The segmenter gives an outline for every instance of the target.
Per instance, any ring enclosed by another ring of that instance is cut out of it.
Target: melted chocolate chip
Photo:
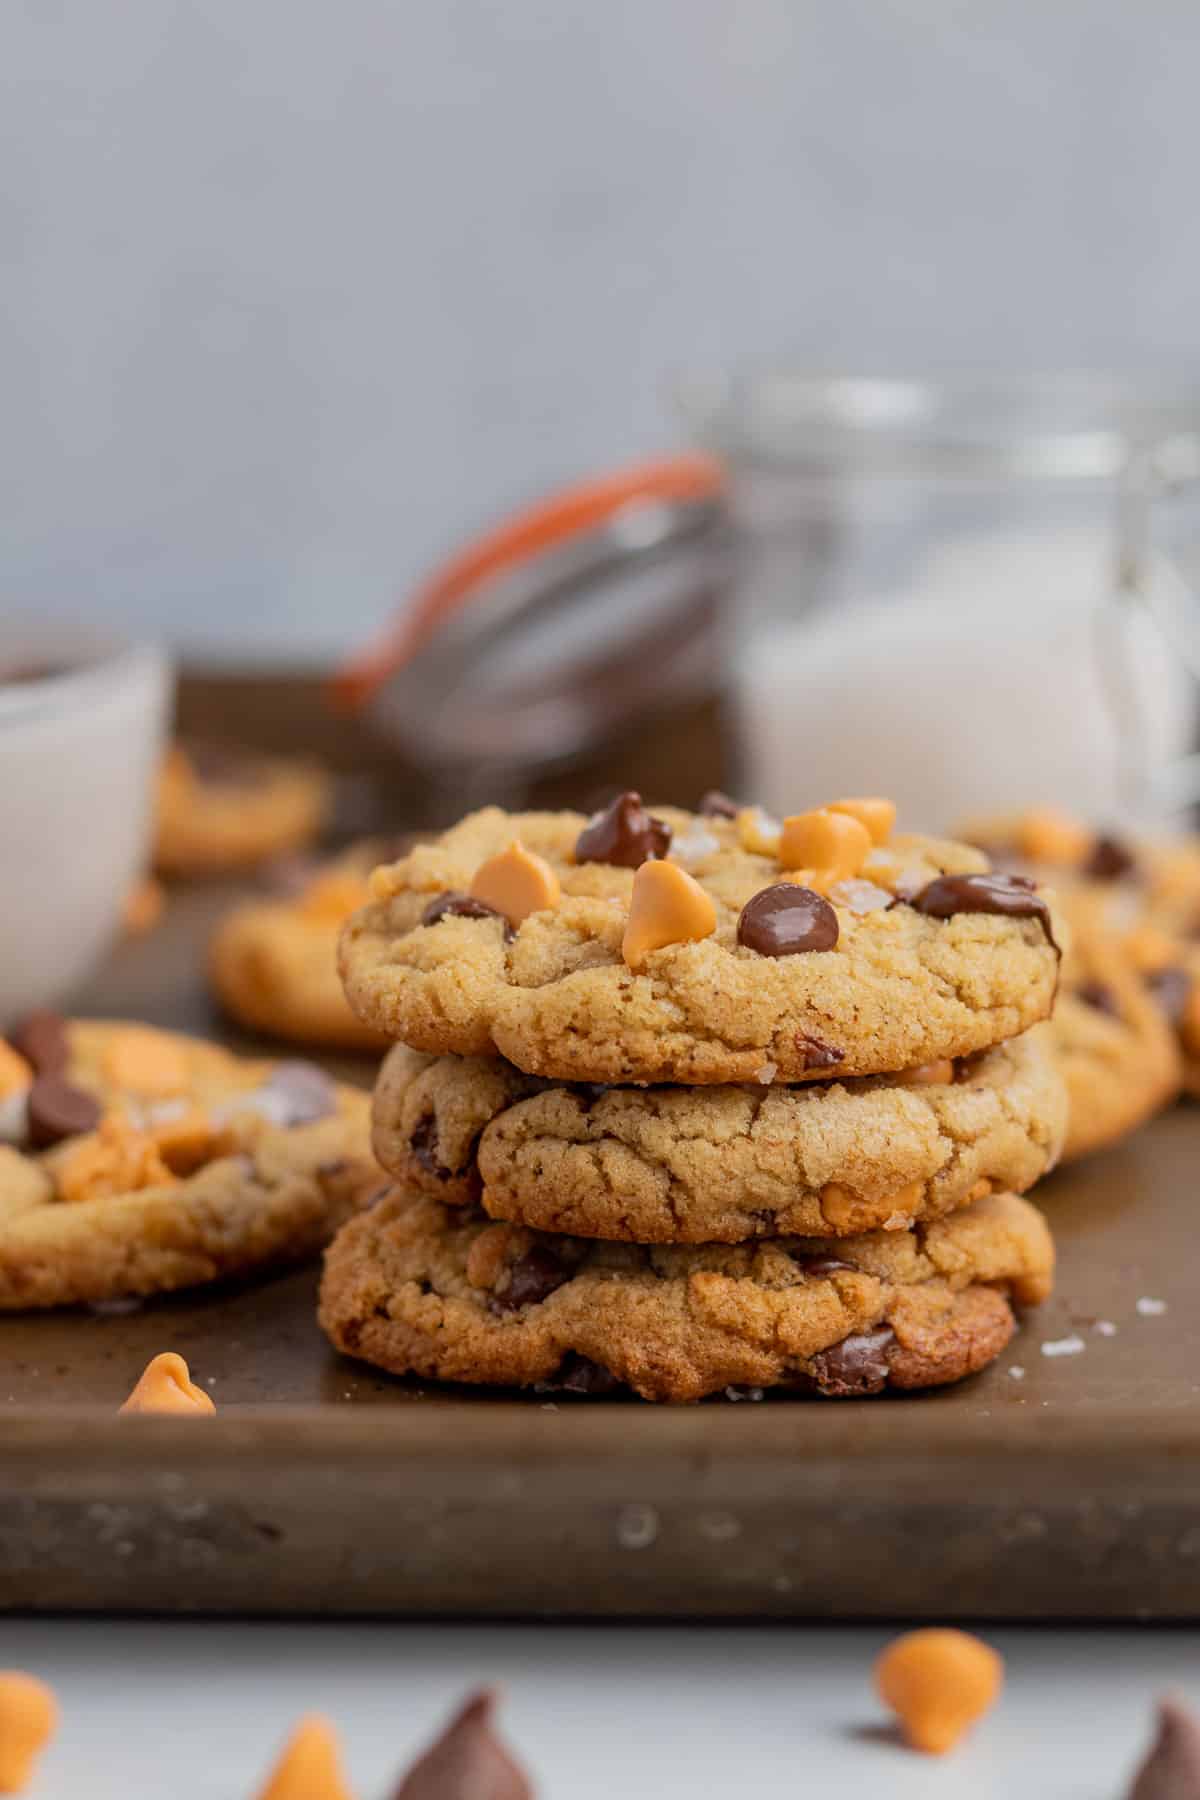
[[[418,1122],[411,1135],[410,1142],[415,1160],[428,1172],[442,1182],[451,1180],[452,1172],[438,1160],[438,1138],[437,1121],[433,1115],[427,1115]]]
[[[719,790],[712,789],[706,792],[699,803],[699,813],[704,816],[725,818],[731,820],[736,819],[741,809],[737,802]]]
[[[1181,1022],[1192,988],[1192,979],[1184,969],[1172,965],[1145,976],[1145,986],[1172,1026],[1178,1026]]]
[[[275,1067],[268,1078],[266,1085],[282,1102],[282,1124],[287,1128],[313,1122],[328,1116],[336,1110],[336,1090],[329,1076],[316,1065],[297,1059],[282,1062]]]
[[[852,1334],[812,1359],[812,1379],[820,1392],[830,1398],[877,1393],[887,1385],[891,1351],[895,1333],[886,1325],[867,1332]]]
[[[1077,998],[1092,1009],[1114,1018],[1120,1016],[1120,1008],[1113,990],[1100,981],[1089,981],[1080,984],[1074,991]]]
[[[797,1267],[804,1275],[817,1279],[827,1277],[838,1271],[855,1271],[856,1266],[846,1261],[830,1255],[813,1255],[793,1254],[792,1259]]]
[[[492,1721],[496,1703],[495,1693],[487,1689],[469,1698],[441,1735],[410,1770],[393,1794],[393,1800],[534,1800],[534,1789],[493,1729]]]
[[[447,916],[477,919],[500,919],[504,927],[505,939],[512,939],[515,934],[512,926],[508,919],[496,909],[462,892],[448,891],[431,900],[422,913],[420,921],[421,926],[432,926]]]
[[[1046,902],[1034,890],[1034,884],[1026,878],[996,873],[983,874],[943,875],[928,883],[909,902],[916,911],[941,921],[961,913],[997,914],[1019,918],[1036,918],[1042,926],[1048,941],[1058,954],[1062,954],[1054,937],[1050,913]]]
[[[38,1150],[48,1149],[69,1138],[94,1130],[101,1119],[101,1106],[91,1094],[69,1082],[58,1073],[37,1074],[29,1092],[27,1119],[28,1136],[32,1147]]]
[[[1118,879],[1134,872],[1137,866],[1136,856],[1120,840],[1110,835],[1101,835],[1095,840],[1090,854],[1083,866],[1082,873],[1090,878],[1103,881]]]
[[[1136,1775],[1127,1800],[1200,1800],[1200,1722],[1177,1699],[1167,1698],[1159,1703],[1156,1739]]]
[[[525,1306],[539,1304],[571,1278],[572,1272],[558,1252],[546,1242],[532,1245],[509,1269],[507,1283],[503,1289],[492,1294],[490,1304],[494,1311],[513,1311]]]
[[[737,936],[738,943],[761,955],[776,957],[812,951],[828,951],[837,945],[839,933],[837,915],[830,903],[812,890],[789,882],[780,882],[760,891],[745,904],[739,918]]]
[[[601,1364],[574,1352],[568,1352],[551,1384],[556,1388],[571,1393],[586,1395],[607,1395],[619,1390],[623,1385],[619,1378]]]
[[[645,861],[665,858],[671,840],[671,828],[665,822],[650,815],[642,805],[641,796],[635,791],[626,791],[618,796],[583,829],[576,842],[574,855],[577,863],[598,862],[635,869]]]
[[[796,1032],[794,1039],[797,1054],[805,1070],[836,1067],[843,1059],[844,1051],[839,1047],[831,1045],[816,1037],[802,1032]]]
[[[29,1013],[15,1025],[7,1035],[8,1041],[32,1066],[36,1074],[47,1074],[59,1071],[66,1065],[69,1055],[66,1021],[61,1014],[46,1009]]]

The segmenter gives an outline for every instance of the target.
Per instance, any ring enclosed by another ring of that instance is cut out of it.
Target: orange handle
[[[703,499],[718,496],[725,488],[725,472],[718,459],[699,453],[687,453],[637,464],[607,476],[589,479],[541,500],[479,537],[423,580],[412,599],[374,642],[348,660],[334,677],[333,696],[345,709],[359,709],[411,658],[442,622],[467,604],[479,585],[576,535],[599,526],[632,503]]]

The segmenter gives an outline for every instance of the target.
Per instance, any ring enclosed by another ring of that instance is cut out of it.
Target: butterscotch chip
[[[561,887],[557,875],[544,859],[528,851],[518,840],[480,866],[470,883],[469,896],[499,913],[516,927],[532,914],[556,906],[561,896]]]
[[[108,1198],[156,1186],[170,1185],[175,1179],[152,1136],[133,1127],[117,1115],[103,1118],[96,1132],[72,1141],[57,1165],[57,1188],[60,1201],[76,1203]]]
[[[896,1713],[903,1732],[913,1748],[935,1754],[945,1753],[997,1701],[1003,1682],[1003,1661],[993,1649],[971,1634],[951,1629],[926,1629],[906,1634],[889,1645],[876,1663],[876,1683],[881,1699]]]
[[[342,1771],[337,1736],[331,1723],[321,1715],[312,1714],[301,1719],[290,1737],[265,1784],[258,1792],[257,1800],[354,1800]]]
[[[134,1026],[119,1030],[112,1037],[105,1052],[105,1074],[112,1084],[142,1098],[170,1098],[185,1092],[188,1081],[188,1069],[186,1059],[170,1035],[147,1027]]]
[[[32,1778],[37,1758],[53,1736],[58,1724],[58,1705],[52,1690],[42,1681],[24,1671],[0,1670],[0,1792],[8,1794],[22,1791]]]
[[[1056,986],[1058,960],[1039,912],[1044,897],[1026,890],[1005,910],[960,904],[923,914],[909,901],[946,875],[984,874],[986,859],[964,846],[896,834],[886,848],[894,857],[895,889],[865,860],[864,879],[891,898],[863,913],[839,907],[837,945],[812,955],[762,956],[738,942],[738,923],[747,901],[781,879],[778,859],[745,850],[738,822],[655,805],[652,813],[672,830],[667,855],[651,866],[689,875],[711,902],[715,923],[705,934],[649,951],[635,983],[622,951],[636,874],[617,864],[575,861],[575,846],[587,820],[579,813],[510,814],[487,808],[375,875],[376,898],[347,923],[338,955],[348,999],[363,1021],[417,1049],[462,1055],[500,1054],[533,1074],[595,1083],[756,1081],[758,1069],[773,1064],[779,1083],[825,1078],[810,1050],[815,1041],[839,1049],[838,1074],[874,1074],[972,1053],[1020,1033],[1048,1013]],[[446,895],[463,895],[480,866],[516,839],[554,870],[563,894],[557,906],[529,914],[507,940],[493,916],[426,916]],[[701,830],[713,845],[694,863],[685,848]]]
[[[783,822],[778,856],[785,868],[827,872],[829,877],[840,880],[857,875],[872,846],[872,837],[867,825],[847,812],[819,809],[787,817]]]
[[[879,797],[863,797],[843,800],[831,803],[829,811],[846,814],[862,823],[868,831],[873,845],[878,847],[886,844],[894,828],[897,808],[893,802]]]
[[[1070,816],[1051,807],[1029,810],[1018,822],[1016,833],[1016,848],[1029,861],[1071,866],[1083,863],[1091,851],[1094,839],[1092,831]]]
[[[943,1085],[954,1081],[954,1063],[948,1059],[940,1059],[935,1062],[922,1065],[904,1072],[897,1078],[908,1086],[934,1085]]]
[[[1015,1327],[1010,1303],[1033,1305],[1051,1291],[1053,1248],[1044,1220],[1026,1201],[1004,1194],[918,1228],[843,1238],[786,1237],[739,1245],[649,1246],[528,1233],[516,1262],[507,1262],[490,1293],[473,1285],[467,1275],[473,1242],[491,1227],[484,1216],[400,1188],[342,1230],[326,1256],[319,1321],[336,1348],[390,1371],[456,1381],[524,1386],[540,1383],[616,1380],[650,1400],[692,1402],[731,1385],[790,1386],[847,1396],[954,1381],[986,1365],[1005,1347]]]
[[[212,1415],[216,1409],[210,1396],[192,1382],[186,1361],[178,1353],[166,1352],[155,1356],[147,1366],[128,1398],[118,1410],[123,1413],[175,1413],[189,1415]]]
[[[173,1175],[189,1174],[201,1166],[230,1141],[225,1133],[216,1127],[210,1115],[199,1107],[193,1107],[179,1115],[157,1122],[150,1127],[149,1135],[160,1157]]]
[[[1178,945],[1173,937],[1150,923],[1142,923],[1126,933],[1121,942],[1122,951],[1136,969],[1145,974],[1151,974],[1171,966],[1177,962],[1179,954]]]
[[[782,828],[779,822],[764,812],[761,807],[751,806],[739,809],[735,820],[738,840],[742,848],[751,854],[773,858],[778,855]]]
[[[34,1072],[29,1062],[2,1039],[0,1039],[0,1099],[28,1089],[32,1084]]]
[[[628,920],[622,940],[622,956],[630,969],[640,969],[651,952],[673,945],[699,940],[711,935],[716,927],[716,910],[712,899],[692,876],[675,864],[653,861],[642,864],[634,877]]]

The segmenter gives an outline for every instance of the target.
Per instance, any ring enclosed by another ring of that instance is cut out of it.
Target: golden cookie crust
[[[357,850],[321,865],[310,885],[295,895],[251,899],[235,905],[217,927],[209,947],[209,969],[213,989],[226,1013],[251,1029],[304,1045],[356,1051],[381,1051],[389,1040],[354,1015],[344,994],[337,967],[337,942],[347,914],[313,903],[314,884],[329,877],[346,878],[347,892],[358,878],[364,881],[375,857]]]
[[[716,905],[716,934],[652,951],[635,975],[620,954],[634,871],[608,864],[572,861],[584,815],[482,811],[373,876],[376,900],[350,920],[341,936],[340,967],[348,998],[359,1017],[386,1034],[428,1054],[501,1055],[527,1072],[565,1080],[707,1084],[756,1080],[762,1070],[785,1082],[886,1072],[975,1052],[1019,1034],[1049,1014],[1057,978],[1057,956],[1039,920],[962,912],[940,921],[903,904],[858,914],[837,900],[840,938],[835,949],[778,957],[761,955],[736,943],[739,912],[749,897],[782,879],[778,861],[742,850],[732,822],[656,807],[675,833],[671,849]],[[426,927],[420,916],[437,894],[468,889],[477,868],[517,839],[548,863],[562,883],[560,904],[528,916],[510,940],[500,919],[448,916]],[[899,836],[863,872],[879,890],[914,892],[941,873],[982,873],[987,859],[963,845]]]
[[[444,1206],[422,1193],[400,1189],[343,1228],[326,1254],[318,1319],[336,1348],[394,1373],[461,1382],[521,1386],[612,1377],[651,1401],[690,1402],[732,1386],[799,1386],[838,1394],[944,1384],[974,1373],[1001,1352],[1013,1331],[1011,1303],[1035,1305],[1052,1291],[1053,1245],[1045,1222],[1028,1201],[996,1195],[941,1220],[904,1232],[867,1234],[852,1240],[790,1238],[737,1246],[647,1247],[551,1237]],[[819,1259],[829,1257],[854,1266],[824,1271]],[[526,1301],[512,1306],[511,1292],[520,1280]]]
[[[1045,1026],[956,1067],[951,1079],[917,1084],[882,1076],[817,1087],[744,1086],[593,1089],[546,1084],[495,1058],[431,1058],[398,1045],[383,1063],[372,1106],[375,1156],[391,1175],[450,1204],[480,1203],[490,1216],[549,1232],[649,1243],[730,1242],[792,1234],[847,1236],[879,1228],[897,1229],[950,1212],[991,1191],[1026,1191],[1056,1162],[1067,1125],[1066,1091],[1044,1038]]]
[[[237,1058],[217,1046],[174,1033],[160,1033],[183,1056],[188,1076],[177,1098],[184,1106],[231,1108],[222,1153],[188,1176],[129,1192],[70,1201],[57,1197],[56,1178],[77,1138],[38,1154],[0,1145],[0,1311],[50,1307],[166,1292],[313,1256],[379,1185],[379,1172],[370,1155],[367,1095],[335,1085],[335,1111],[311,1122],[287,1127],[264,1120],[249,1104],[279,1065]],[[99,1100],[106,1116],[132,1120],[145,1116],[146,1102],[115,1083],[105,1069],[109,1046],[129,1026],[113,1021],[74,1021],[69,1024],[70,1059],[64,1074]]]
[[[245,781],[200,778],[192,768],[185,750],[178,747],[169,754],[160,777],[153,861],[162,873],[173,875],[208,875],[241,869],[310,843],[323,826],[330,802],[330,779],[317,765],[299,759],[250,755],[241,758],[249,778]]]

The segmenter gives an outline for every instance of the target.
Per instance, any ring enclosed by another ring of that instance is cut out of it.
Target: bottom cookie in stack
[[[788,1236],[730,1245],[641,1245],[553,1235],[489,1219],[478,1209],[448,1206],[410,1186],[400,1186],[343,1228],[327,1253],[318,1317],[335,1348],[389,1371],[455,1382],[548,1387],[595,1394],[627,1387],[647,1400],[690,1403],[730,1387],[778,1387],[842,1398],[947,1384],[976,1372],[1000,1355],[1016,1328],[1013,1307],[1037,1304],[1051,1292],[1054,1256],[1050,1232],[1036,1208],[1012,1194],[990,1195],[953,1214],[911,1227],[841,1238]]]

